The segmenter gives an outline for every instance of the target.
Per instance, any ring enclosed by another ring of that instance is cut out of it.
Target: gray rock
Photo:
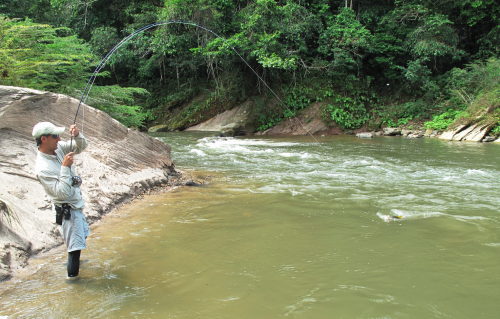
[[[414,133],[409,135],[408,138],[421,138],[425,135],[421,132],[416,132]]]
[[[14,222],[10,225],[0,222],[0,280],[9,278],[11,272],[26,265],[28,257],[41,251],[45,251],[63,243],[60,228],[55,225],[54,214],[43,188],[34,175],[34,167],[37,151],[35,143],[31,135],[32,128],[37,122],[50,121],[57,126],[70,127],[80,101],[64,95],[16,87],[0,86],[0,146],[3,155],[0,167],[0,201],[16,214],[22,227]],[[156,139],[124,126],[104,112],[82,105],[85,109],[85,118],[83,134],[89,142],[88,148],[81,154],[75,156],[75,167],[83,182],[81,190],[85,205],[84,212],[90,224],[118,205],[131,199],[137,194],[150,188],[168,183],[168,176],[176,174],[170,155],[170,146]],[[67,129],[61,136],[61,140],[69,140],[70,136]],[[81,131],[82,110],[79,110],[77,122]]]
[[[374,136],[382,136],[383,134],[383,132],[382,131],[378,131],[374,133]]]
[[[412,132],[413,131],[404,129],[401,131],[401,135],[406,136],[412,133]]]
[[[157,125],[149,128],[148,131],[149,132],[167,132],[169,130],[168,125],[161,124],[163,125]]]
[[[401,130],[398,128],[384,128],[383,131],[385,136],[394,136],[401,135]]]
[[[219,136],[222,137],[234,137],[236,134],[234,129],[230,128],[228,129],[226,129],[222,130]]]
[[[488,136],[486,137],[481,141],[484,142],[492,142],[496,140],[496,138],[492,136]]]
[[[356,134],[356,137],[361,138],[372,138],[373,136],[373,134],[369,132],[362,132],[364,133],[360,133]]]

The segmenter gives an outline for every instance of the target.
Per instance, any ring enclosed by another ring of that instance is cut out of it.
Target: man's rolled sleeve
[[[61,142],[58,143],[58,147],[66,154],[70,152],[70,143],[71,145],[72,151],[76,154],[78,154],[82,152],[88,145],[88,143],[86,139],[81,132],[80,134],[76,137],[75,137],[73,142],[71,144],[71,141]]]

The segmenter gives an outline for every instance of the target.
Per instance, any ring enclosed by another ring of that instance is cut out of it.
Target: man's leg
[[[68,253],[68,258],[67,267],[68,277],[74,277],[78,276],[79,272],[80,257],[81,251],[81,250],[77,250]]]

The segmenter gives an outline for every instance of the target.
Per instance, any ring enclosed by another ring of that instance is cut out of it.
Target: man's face
[[[53,135],[49,135],[47,136],[42,136],[42,143],[44,143],[45,149],[50,152],[54,152],[58,147],[58,142],[62,139],[58,135],[56,139]]]

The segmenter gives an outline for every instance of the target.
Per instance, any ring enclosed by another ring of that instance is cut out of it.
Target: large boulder
[[[384,128],[383,131],[385,136],[394,136],[401,135],[401,130],[398,128]]]
[[[241,105],[217,115],[207,121],[188,128],[184,131],[195,131],[216,132],[220,133],[224,136],[228,136],[243,135],[249,133],[253,133],[247,131],[253,131],[253,128],[249,127],[249,117],[252,106],[252,102],[248,101]]]
[[[0,167],[0,208],[2,215],[9,211],[17,216],[19,224],[14,221],[9,225],[4,217],[0,222],[0,280],[9,277],[13,270],[26,264],[29,255],[51,248],[62,243],[60,228],[56,226],[50,202],[34,173],[37,148],[31,133],[33,125],[42,121],[49,121],[58,126],[69,127],[73,122],[79,101],[64,95],[16,87],[0,86]],[[151,187],[169,182],[168,177],[176,174],[170,155],[170,146],[135,130],[129,129],[105,113],[88,106],[82,105],[78,114],[77,125],[90,144],[82,154],[75,156],[75,164],[77,172],[83,179],[82,192],[85,203],[85,213],[87,220],[91,223],[120,203]],[[64,140],[69,140],[70,136],[67,129],[60,137]],[[85,119],[82,127],[83,115]]]

